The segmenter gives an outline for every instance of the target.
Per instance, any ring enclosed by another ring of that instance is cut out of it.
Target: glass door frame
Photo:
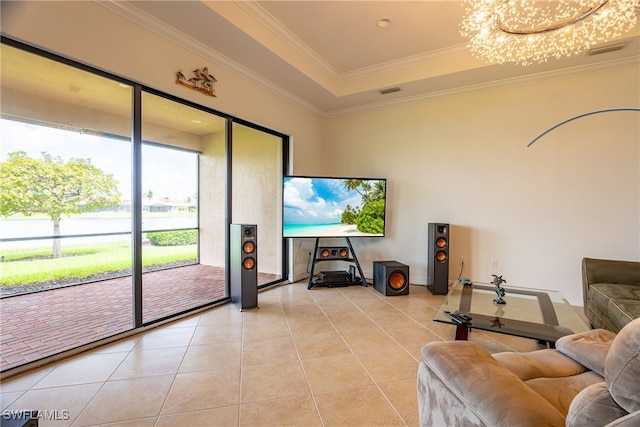
[[[100,76],[131,87],[132,91],[132,108],[131,112],[132,128],[131,139],[132,161],[132,251],[133,329],[160,322],[207,306],[231,301],[228,296],[224,299],[212,302],[145,323],[142,319],[142,203],[143,198],[142,181],[142,93],[146,92],[226,119],[225,132],[225,208],[225,281],[227,295],[231,294],[229,281],[230,259],[229,255],[230,239],[229,230],[231,222],[231,202],[233,195],[231,189],[231,178],[232,165],[231,150],[233,139],[232,124],[236,123],[282,138],[282,177],[287,175],[290,162],[290,136],[265,127],[160,91],[146,86],[142,84],[32,46],[4,36],[0,36],[0,43]],[[281,278],[275,281],[261,285],[261,289],[287,280],[289,239],[281,238],[282,249]]]

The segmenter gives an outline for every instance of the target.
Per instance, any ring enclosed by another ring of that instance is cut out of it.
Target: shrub
[[[150,232],[145,234],[151,245],[158,246],[171,246],[192,245],[197,243],[197,230],[182,230],[178,231],[158,232]]]
[[[364,205],[355,221],[358,230],[365,233],[380,234],[384,232],[384,222],[385,200],[379,199]]]

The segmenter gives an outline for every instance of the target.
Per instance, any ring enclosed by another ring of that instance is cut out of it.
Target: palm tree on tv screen
[[[384,181],[378,180],[374,181],[373,186],[371,181],[358,179],[346,179],[343,183],[347,190],[355,191],[362,197],[362,206],[357,207],[347,206],[342,215],[342,222],[348,224],[355,224],[358,230],[365,233],[374,234],[380,234],[384,232],[385,194],[385,188]]]

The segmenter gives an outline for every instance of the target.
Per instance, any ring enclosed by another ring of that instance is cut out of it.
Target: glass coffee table
[[[456,340],[467,340],[470,329],[477,329],[535,339],[542,343],[546,343],[553,348],[557,339],[563,336],[589,330],[589,326],[580,318],[573,308],[559,292],[539,289],[502,286],[507,294],[503,297],[506,304],[497,304],[492,301],[497,298],[494,284],[474,282],[471,286],[456,282],[450,289],[434,318],[435,321],[456,325]],[[467,315],[469,319],[459,318],[457,314]]]

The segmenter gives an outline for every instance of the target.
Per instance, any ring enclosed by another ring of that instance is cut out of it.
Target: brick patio
[[[4,370],[92,342],[131,329],[133,324],[131,276],[121,278],[56,289],[0,299],[0,310],[2,325],[0,333],[0,370]],[[188,266],[147,273],[143,274],[143,322],[146,323],[197,306],[225,298],[225,272],[223,268],[197,264]],[[260,273],[259,284],[275,280],[275,276]]]

